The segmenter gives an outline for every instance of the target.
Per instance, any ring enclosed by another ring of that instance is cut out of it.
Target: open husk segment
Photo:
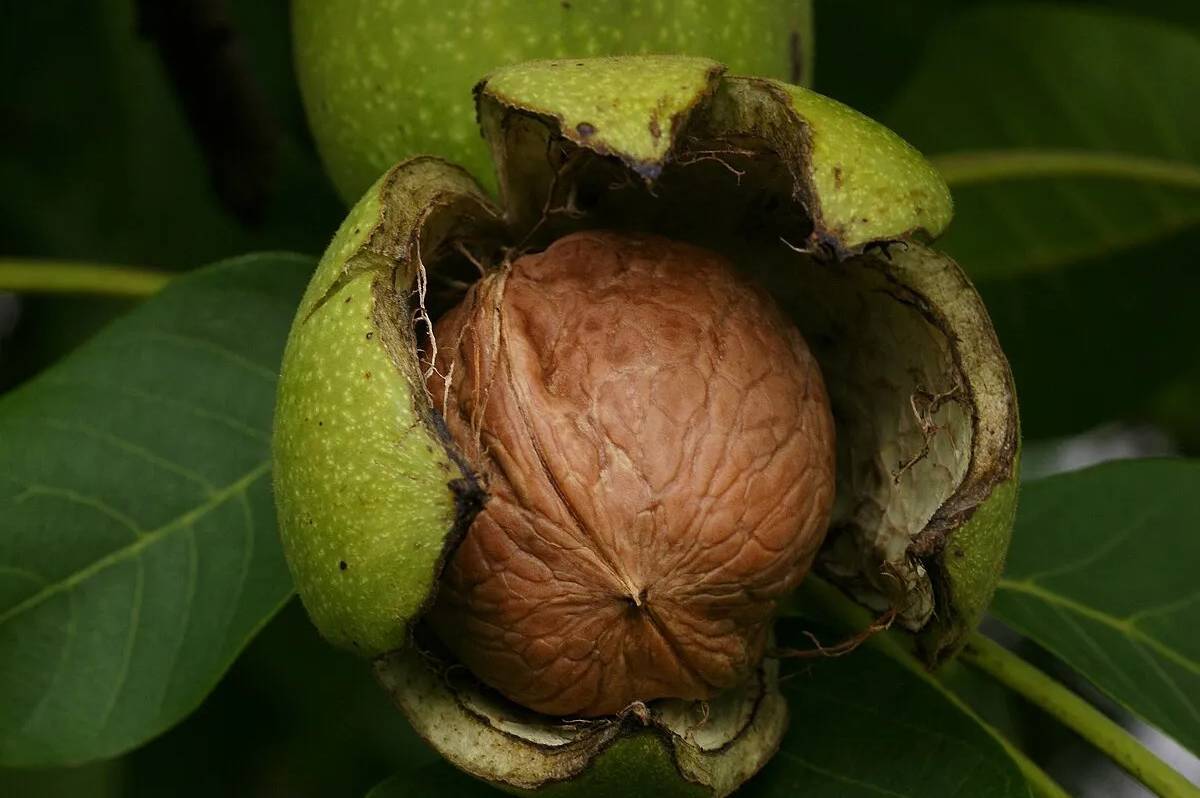
[[[492,151],[509,220],[518,226],[537,223],[562,165],[530,149],[560,139],[593,153],[618,159],[646,181],[655,182],[668,162],[736,154],[739,142],[772,148],[790,175],[795,199],[803,203],[811,221],[813,239],[846,255],[871,242],[920,235],[931,239],[943,232],[953,213],[949,190],[931,164],[890,130],[843,105],[812,91],[773,80],[725,75],[723,66],[703,59],[676,57],[628,57],[531,62],[497,71],[475,87],[480,124]]]
[[[902,625],[921,634],[921,647],[931,661],[946,655],[977,622],[1000,574],[1014,503],[1017,429],[1016,403],[1009,370],[979,297],[957,264],[923,244],[943,232],[953,212],[948,188],[930,164],[894,133],[831,99],[776,81],[724,75],[718,66],[702,59],[651,57],[535,62],[499,71],[476,86],[480,123],[493,151],[508,222],[516,240],[535,248],[584,226],[652,231],[701,244],[728,255],[783,302],[818,356],[834,399],[839,432],[839,502],[821,569],[859,599],[881,611],[895,607]],[[948,545],[965,525],[958,548]]]
[[[659,233],[720,251],[767,289],[804,334],[824,373],[838,428],[838,500],[818,569],[847,591],[876,610],[895,609],[931,663],[949,654],[976,624],[999,577],[1015,504],[1017,417],[1011,377],[981,302],[957,264],[921,243],[943,231],[951,215],[950,195],[932,167],[893,133],[833,101],[774,81],[725,76],[718,64],[702,59],[649,57],[532,63],[499,71],[476,87],[481,125],[492,149],[501,188],[502,210],[461,170],[432,158],[405,161],[383,176],[353,210],[324,257],[297,316],[283,365],[276,425],[276,487],[285,549],[305,606],[326,638],[376,658],[381,680],[420,732],[461,768],[509,788],[553,790],[634,761],[640,772],[665,774],[687,794],[726,795],[770,758],[786,726],[786,709],[766,663],[748,716],[744,694],[706,721],[730,736],[708,749],[691,725],[671,726],[670,708],[579,725],[525,714],[469,684],[446,678],[446,666],[412,648],[413,624],[432,599],[442,566],[485,495],[444,435],[422,379],[416,334],[438,275],[461,277],[464,268],[501,268],[506,260],[577,230],[601,228]]]
[[[429,407],[418,362],[410,293],[426,279],[424,261],[452,241],[469,240],[485,231],[492,236],[499,234],[498,213],[467,173],[438,159],[413,159],[386,174],[350,213],[322,259],[299,308],[283,358],[273,443],[275,487],[282,541],[300,595],[317,628],[332,642],[372,657],[407,645],[410,621],[420,613],[434,590],[446,554],[464,530],[482,496],[469,467],[455,459]]]
[[[376,672],[382,684],[411,721],[416,731],[456,766],[484,780],[520,791],[533,790],[550,795],[569,784],[581,795],[621,796],[629,794],[629,785],[636,782],[645,794],[668,796],[723,796],[731,793],[764,765],[776,750],[788,723],[786,702],[778,687],[777,662],[767,659],[749,681],[709,704],[675,700],[656,701],[647,706],[635,705],[621,715],[591,719],[552,719],[525,711],[475,683],[468,675],[432,665],[421,652],[411,649],[392,653],[376,662]]]

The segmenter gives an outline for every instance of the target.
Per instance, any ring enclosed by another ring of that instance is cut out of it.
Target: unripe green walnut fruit
[[[472,86],[490,69],[536,58],[662,53],[702,55],[720,60],[736,72],[799,82],[808,80],[812,54],[811,0],[657,0],[653,2],[596,2],[592,0],[456,0],[450,3],[425,0],[292,0],[292,23],[295,64],[306,112],[324,164],[345,201],[354,202],[387,169],[400,160],[421,154],[439,155],[461,165],[490,187],[494,175],[486,144],[479,136],[471,94]]]
[[[770,610],[803,569],[810,530],[822,527],[820,488],[763,502],[758,490],[782,485],[800,461],[820,463],[822,447],[793,446],[788,429],[821,427],[822,414],[801,400],[816,373],[780,364],[805,361],[790,328],[798,328],[823,376],[836,429],[835,498],[813,568],[872,609],[891,609],[931,665],[950,655],[978,621],[999,576],[1015,505],[1018,424],[1011,377],[981,302],[957,265],[925,244],[950,221],[950,196],[934,169],[892,133],[835,102],[778,81],[733,77],[703,58],[659,57],[536,62],[497,71],[478,88],[479,118],[497,166],[503,210],[462,170],[436,158],[414,158],[394,167],[356,204],[326,253],[300,306],[284,356],[275,425],[275,485],[283,542],[302,600],[325,637],[375,659],[378,676],[421,735],[463,770],[508,789],[586,792],[635,780],[652,794],[727,795],[761,767],[780,743],[787,712],[772,659],[758,659]],[[687,569],[690,584],[707,580],[711,594],[673,588],[680,610],[651,629],[647,600]],[[755,383],[740,368],[770,381],[769,436],[721,422],[756,408]],[[629,252],[638,245],[663,251],[651,260],[698,262],[692,291],[682,267],[660,286]],[[682,391],[689,377],[660,384],[646,374],[676,362],[696,365],[704,391]],[[623,333],[643,343],[628,381],[612,380]],[[597,645],[577,648],[570,634],[581,598]],[[677,422],[678,432],[627,431],[621,417]],[[724,483],[747,492],[744,518],[716,500]],[[659,465],[676,461],[714,479],[664,480]],[[535,277],[544,267],[553,278],[510,297],[496,285]],[[605,293],[613,261],[626,263],[634,283]],[[606,713],[627,699],[635,711],[569,719],[528,709]],[[694,326],[672,350],[671,312],[680,308]],[[757,539],[774,508],[792,521]],[[676,421],[680,408],[694,409],[695,424]],[[571,247],[591,254],[557,262]],[[581,544],[570,553],[564,529]]]

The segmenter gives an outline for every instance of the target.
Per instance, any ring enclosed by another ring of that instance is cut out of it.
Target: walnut
[[[478,473],[490,497],[447,565],[429,622],[442,641],[476,676],[519,704],[549,715],[586,717],[614,713],[635,702],[662,698],[707,699],[745,679],[762,659],[776,605],[808,572],[826,531],[834,495],[834,427],[821,371],[798,331],[764,294],[740,278],[726,259],[706,249],[650,235],[582,231],[560,239],[542,253],[527,255],[480,280],[435,326],[437,357],[427,386],[457,446]]]

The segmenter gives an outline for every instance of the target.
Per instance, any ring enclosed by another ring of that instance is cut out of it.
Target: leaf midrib
[[[1136,624],[1131,618],[1118,618],[1100,610],[1050,590],[1034,582],[1001,578],[997,588],[1031,596],[1108,627],[1144,645],[1178,666],[1196,675],[1200,675],[1200,664],[1158,639],[1149,635]]]
[[[222,505],[231,498],[243,493],[256,481],[270,471],[270,460],[264,460],[230,484],[211,493],[203,502],[159,527],[146,533],[126,546],[114,550],[90,563],[64,578],[48,584],[40,590],[0,614],[0,626],[42,603],[53,596],[71,589],[103,570],[138,555],[141,551],[164,539],[176,529],[188,527]]]

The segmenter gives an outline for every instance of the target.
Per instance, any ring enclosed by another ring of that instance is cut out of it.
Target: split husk
[[[663,702],[604,721],[581,723],[529,714],[478,687],[418,641],[421,613],[431,602],[442,566],[485,497],[470,467],[450,444],[423,386],[416,335],[470,276],[576,230],[601,228],[660,233],[723,253],[768,290],[803,332],[824,373],[838,430],[838,489],[830,532],[816,568],[869,608],[893,612],[930,665],[951,656],[986,608],[1000,574],[1015,508],[1018,425],[1011,375],[981,301],[957,264],[928,245],[949,223],[952,207],[946,186],[927,161],[891,132],[830,99],[777,81],[729,76],[715,62],[679,56],[534,62],[499,71],[476,87],[481,126],[492,151],[501,193],[498,204],[462,170],[436,158],[411,158],[387,172],[352,210],[323,259],[304,297],[285,354],[276,418],[275,482],[284,546],[306,608],[326,638],[375,659],[381,680],[427,739],[461,768],[510,789],[562,789],[615,767],[654,775],[699,794],[725,795],[756,771],[777,747],[787,715],[768,660],[755,683],[713,704],[703,723],[679,721],[700,711]]]

